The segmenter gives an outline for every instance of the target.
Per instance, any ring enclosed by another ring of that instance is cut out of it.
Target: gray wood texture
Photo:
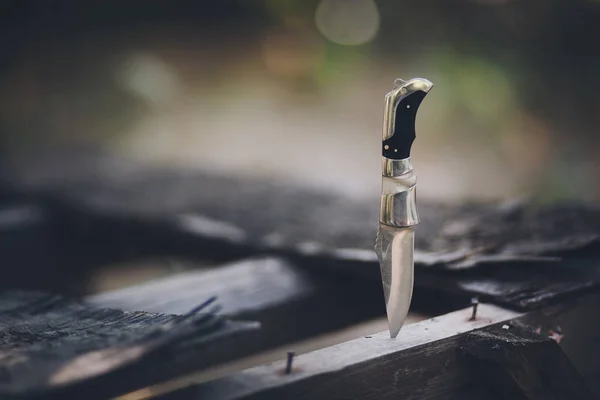
[[[232,260],[255,254],[275,255],[297,261],[297,265],[321,270],[330,269],[378,281],[379,277],[373,246],[378,217],[378,193],[365,200],[353,200],[280,182],[219,176],[202,171],[153,168],[103,154],[81,152],[66,158],[62,155],[19,160],[0,170],[0,175],[13,189],[34,199],[53,215],[58,215],[50,230],[54,238],[63,237],[60,248],[71,242],[70,252],[57,257],[54,265],[68,265],[82,277],[84,270],[124,259],[170,256]],[[596,256],[600,249],[600,211],[594,207],[578,204],[565,204],[542,207],[519,201],[491,204],[440,204],[420,199],[419,208],[422,223],[417,227],[415,260],[417,289],[434,291],[448,295],[481,296],[484,300],[522,309],[531,309],[559,301],[567,296],[600,285],[600,274]]]
[[[90,306],[64,297],[36,292],[0,292],[0,398],[69,398],[104,399],[198,368],[229,360],[236,355],[235,349],[242,345],[249,333],[256,330],[255,324],[231,322],[217,315],[214,300],[198,303],[190,310],[178,316],[160,313],[132,312]]]
[[[355,200],[274,181],[254,179],[240,179],[187,169],[153,168],[103,154],[83,154],[73,157],[54,157],[25,160],[12,165],[5,179],[17,188],[28,192],[52,194],[74,207],[79,207],[99,215],[127,217],[131,221],[162,222],[190,235],[218,239],[233,245],[246,245],[260,249],[288,251],[308,255],[339,256],[360,261],[372,257],[363,251],[371,253],[378,219],[379,193],[373,193],[371,200]],[[598,248],[600,233],[600,210],[582,205],[564,205],[552,207],[529,207],[526,201],[511,201],[495,204],[440,204],[421,199],[419,207],[422,222],[417,228],[416,246],[419,251],[418,263],[432,267],[466,268],[478,265],[492,265],[516,259],[524,263],[545,263],[565,253]]]
[[[600,316],[595,309],[600,305],[600,295],[596,293],[584,296],[564,305],[523,314],[484,304],[480,305],[477,320],[470,321],[471,309],[466,309],[407,326],[395,340],[390,339],[387,332],[359,339],[298,356],[291,374],[283,374],[284,361],[249,369],[227,377],[196,385],[171,393],[162,393],[163,398],[174,399],[296,399],[470,399],[494,398],[496,387],[478,374],[473,373],[473,366],[464,356],[464,351],[483,336],[495,337],[500,354],[515,343],[504,343],[497,330],[514,330],[514,337],[522,343],[528,340],[519,335],[522,329],[540,334],[536,342],[548,346],[543,337],[551,329],[563,328],[560,346],[575,367],[567,366],[569,371],[557,371],[550,379],[575,377],[581,374],[580,382],[584,382],[586,387],[566,393],[593,393],[593,397],[600,394],[597,378],[600,373],[598,358],[600,354],[596,339],[600,334]],[[532,362],[538,366],[544,361],[565,361],[563,356],[557,356],[556,348],[552,348],[546,358],[533,356]],[[564,392],[557,391],[558,382],[554,384],[551,398],[564,398]],[[546,366],[544,380],[549,379]],[[565,385],[577,384],[576,380]],[[524,388],[526,395],[532,393]]]
[[[137,285],[88,297],[87,301],[97,306],[131,310],[178,314],[187,311],[200,300],[213,296],[218,296],[222,315],[232,319],[257,321],[261,324],[260,333],[243,349],[239,349],[239,357],[284,344],[342,328],[373,318],[386,315],[380,282],[362,280],[355,277],[340,277],[336,275],[319,274],[278,258],[267,257],[248,259],[208,270],[187,272]]]
[[[170,352],[158,341],[142,357],[134,357],[136,368],[121,376],[119,383],[142,385],[135,377],[144,376],[150,383],[264,349],[349,325],[384,313],[378,266],[372,249],[377,219],[377,193],[371,201],[355,201],[274,182],[237,179],[192,171],[154,170],[108,159],[92,158],[72,164],[66,159],[50,170],[44,162],[11,169],[10,186],[19,194],[7,210],[19,209],[24,192],[33,218],[0,218],[1,235],[7,238],[17,231],[25,232],[17,241],[25,245],[33,234],[37,243],[48,243],[39,254],[23,246],[13,246],[23,253],[52,258],[48,265],[74,268],[79,278],[99,266],[121,260],[168,256],[230,260],[252,255],[256,258],[210,271],[192,272],[88,299],[95,304],[133,310],[176,313],[187,311],[210,295],[222,296],[225,316],[260,321],[260,336],[233,335],[227,330],[217,346],[203,346],[200,353],[192,347]],[[600,281],[598,260],[599,210],[581,205],[561,205],[542,208],[523,203],[442,205],[421,200],[422,225],[418,226],[414,306],[467,302],[469,296],[478,295],[481,300],[522,310],[538,309],[596,289]],[[509,319],[516,324],[541,325],[548,308],[525,315],[490,305],[481,305],[475,322],[459,313],[408,328],[406,341],[390,341],[385,333],[305,355],[297,358],[292,374],[281,376],[282,365],[262,367],[190,389],[193,396],[213,398],[335,398],[338,389],[348,398],[447,398],[459,392],[463,398],[477,398],[495,391],[482,379],[475,382],[460,350],[469,336],[457,334],[479,328],[496,329],[495,323]],[[594,342],[580,321],[592,318],[591,310],[581,303],[568,313],[563,306],[549,321],[560,324],[567,338],[580,337],[579,345]],[[599,369],[589,355],[598,356],[596,349],[585,351],[567,342],[560,344],[587,385],[597,392],[594,382]],[[41,364],[31,376],[21,387],[42,387],[45,378],[63,364]],[[109,363],[128,361],[124,347],[102,346],[99,340],[97,348]],[[128,338],[131,321],[126,318],[118,330],[89,330],[103,338]],[[108,375],[101,383],[69,386],[66,393],[88,393],[100,396]],[[34,264],[36,257],[19,257],[18,251],[11,256],[16,270],[34,276],[23,264]],[[64,332],[80,327],[80,315],[67,319]],[[81,374],[86,370],[66,357],[64,367]],[[7,392],[18,396],[20,387],[8,378]],[[50,322],[44,309],[36,323],[39,329]],[[37,358],[37,348],[25,346]],[[87,354],[95,349],[83,346],[81,351]],[[109,390],[126,389],[114,383]],[[64,349],[63,342],[51,342]]]
[[[367,399],[408,398],[435,398],[435,394],[441,395],[459,388],[468,381],[461,368],[457,368],[453,355],[460,345],[460,334],[475,329],[510,320],[521,314],[483,303],[479,308],[479,319],[470,322],[471,309],[462,310],[406,326],[396,339],[390,339],[388,331],[300,355],[294,361],[292,373],[288,375],[283,374],[284,361],[247,370],[229,377],[206,383],[182,392],[172,398],[223,399],[271,399],[280,398],[299,399],[336,398]]]
[[[474,375],[480,377],[492,390],[496,399],[517,400],[545,400],[550,399],[563,400],[595,398],[587,384],[557,343],[555,339],[517,327],[507,329],[497,326],[467,334],[467,342],[461,348]]]

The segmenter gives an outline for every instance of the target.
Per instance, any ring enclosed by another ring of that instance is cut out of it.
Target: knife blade
[[[416,192],[417,178],[411,163],[410,152],[412,144],[415,139],[415,123],[417,110],[424,98],[434,85],[424,78],[414,78],[406,81],[397,78],[393,90],[386,95],[384,111],[382,151],[382,184],[379,225],[375,245],[375,251],[379,259],[386,310],[391,338],[395,338],[400,331],[409,310],[412,298],[414,273],[414,231],[413,227],[419,223],[416,200]]]

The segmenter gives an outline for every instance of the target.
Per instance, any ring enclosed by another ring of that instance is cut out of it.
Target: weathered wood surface
[[[34,199],[51,215],[61,215],[52,224],[55,237],[64,238],[59,244],[71,243],[69,256],[59,255],[55,264],[65,265],[61,258],[78,271],[117,260],[164,255],[229,260],[256,254],[274,254],[298,261],[298,266],[328,267],[378,280],[379,276],[373,246],[378,216],[378,192],[365,201],[354,200],[276,182],[211,175],[201,171],[156,169],[103,155],[83,154],[76,159],[72,157],[26,160],[1,170],[12,188]],[[585,205],[562,205],[540,208],[524,203],[443,205],[421,199],[419,205],[422,222],[417,228],[415,261],[417,290],[433,290],[448,294],[479,295],[489,301],[522,309],[535,308],[598,285],[600,278],[599,268],[593,255],[599,253],[600,210]],[[61,220],[69,221],[63,227]]]
[[[239,352],[240,357],[262,350],[335,330],[376,317],[386,315],[380,282],[328,274],[319,274],[278,258],[252,258],[210,270],[188,272],[113,291],[90,296],[87,300],[97,306],[121,309],[177,314],[187,311],[202,299],[218,295],[222,315],[235,320],[247,320],[258,321],[261,325],[260,333]]]
[[[235,178],[186,169],[156,169],[107,156],[92,155],[74,159],[53,160],[52,171],[48,167],[49,161],[30,162],[10,169],[10,180],[17,188],[35,192],[54,193],[74,206],[78,205],[101,215],[126,217],[131,220],[168,222],[179,231],[236,244],[272,250],[280,249],[299,253],[333,255],[341,249],[372,250],[377,225],[379,193],[373,193],[371,202],[350,199],[274,181]],[[457,268],[510,260],[517,257],[522,261],[548,261],[543,256],[558,256],[564,253],[592,248],[597,250],[600,236],[600,210],[578,205],[569,205],[546,208],[529,208],[525,202],[514,201],[503,204],[478,204],[446,205],[429,202],[424,199],[419,204],[422,222],[417,228],[416,246],[422,255],[417,260],[424,265]],[[351,258],[351,252],[341,254]]]
[[[252,323],[235,323],[219,317],[213,301],[207,301],[184,314],[179,316],[165,314],[123,311],[89,306],[63,297],[35,292],[0,292],[0,398],[71,398],[104,399],[195,369],[230,360],[237,355],[235,350],[247,340],[246,335],[257,327]]]
[[[294,360],[292,374],[284,374],[285,361],[253,368],[231,376],[205,383],[179,393],[172,398],[205,399],[281,399],[285,398],[294,399],[336,398],[361,399],[414,398],[425,399],[430,395],[447,393],[464,385],[466,380],[462,370],[452,363],[452,356],[460,344],[459,334],[478,328],[509,320],[521,314],[489,305],[481,304],[479,310],[480,317],[475,321],[468,321],[472,310],[462,310],[406,326],[395,340],[389,338],[389,331],[362,338],[301,355]],[[446,356],[451,360],[446,362]]]
[[[248,353],[383,314],[379,273],[372,247],[377,218],[377,196],[373,202],[346,201],[335,196],[265,181],[243,181],[184,171],[156,171],[109,165],[94,161],[87,167],[80,163],[68,169],[43,169],[43,173],[57,173],[56,179],[13,169],[11,185],[18,195],[6,203],[9,217],[25,203],[33,217],[0,218],[4,238],[21,229],[23,245],[32,234],[48,245],[36,254],[24,245],[14,255],[17,270],[21,270],[19,254],[31,253],[30,264],[38,257],[51,257],[55,266],[66,265],[85,276],[85,269],[125,259],[164,255],[225,260],[266,253],[279,257],[270,264],[235,264],[213,272],[191,273],[92,299],[131,309],[167,311],[190,309],[206,295],[225,296],[225,315],[260,320],[264,327],[251,341],[245,336],[228,342],[227,357],[219,354],[220,347],[203,346],[201,363],[194,351],[182,352],[191,359],[176,361],[182,372]],[[475,294],[485,300],[522,309],[537,307],[575,293],[593,289],[600,281],[597,257],[598,211],[581,206],[562,206],[543,210],[521,204],[441,206],[421,201],[422,220],[417,242],[415,306],[424,298],[431,304],[443,303],[442,294],[454,300]],[[215,382],[192,390],[205,394],[253,398],[256,390],[276,397],[287,394],[325,396],[339,383],[346,387],[349,398],[354,390],[370,399],[397,395],[400,384],[407,393],[445,395],[459,389],[466,398],[489,393],[490,387],[469,381],[468,368],[454,353],[463,344],[455,334],[484,322],[480,319],[472,323],[449,324],[455,332],[437,331],[434,325],[413,334],[435,340],[435,347],[411,338],[401,355],[395,353],[398,342],[385,341],[387,334],[372,337],[377,340],[356,343],[357,366],[347,357],[329,361],[342,353],[298,357],[297,369],[291,376],[267,375],[274,367],[263,367],[225,381],[225,389]],[[567,353],[588,384],[598,370],[587,354],[574,347]],[[149,380],[166,379],[173,370],[156,368],[165,364],[164,352],[151,363],[136,364]],[[412,368],[398,372],[397,363],[412,363],[415,358],[433,363],[420,371],[430,384],[415,386]],[[446,381],[444,364],[437,361],[447,356],[455,369]],[[516,313],[482,305],[479,316],[488,309],[512,315]],[[368,375],[369,385],[359,379],[366,370],[383,376]],[[177,301],[160,303],[177,290]],[[231,286],[243,297],[241,302],[230,292]],[[324,389],[305,389],[305,381]],[[81,393],[75,384],[66,393]],[[435,331],[438,336],[428,336],[426,329]],[[342,347],[352,354],[352,347]]]
[[[587,384],[557,343],[557,339],[517,327],[504,329],[498,325],[487,329],[469,333],[465,344],[461,348],[474,375],[492,389],[496,399],[517,400],[545,400],[550,399],[563,400],[595,398]]]
[[[600,334],[600,314],[596,311],[600,303],[600,295],[596,293],[585,296],[563,305],[523,314],[488,305],[480,305],[476,321],[470,321],[471,309],[462,310],[405,327],[396,340],[390,339],[387,332],[308,353],[297,357],[291,374],[284,374],[284,361],[246,370],[228,377],[201,383],[173,392],[174,387],[166,385],[154,387],[148,393],[154,393],[168,399],[277,399],[288,398],[297,400],[322,398],[335,399],[471,399],[494,398],[496,388],[479,375],[473,373],[471,361],[465,359],[464,349],[472,346],[475,339],[485,334],[498,336],[498,330],[514,329],[517,336],[522,329],[544,334],[560,325],[563,334],[560,346],[577,370],[557,371],[553,376],[573,377],[580,373],[586,386],[576,393],[585,393],[589,389],[597,399],[600,387],[597,379],[600,374],[598,338]],[[500,354],[513,344],[497,343]],[[556,359],[556,353],[551,353],[544,360]],[[544,358],[532,361],[538,366]],[[134,392],[127,399],[138,398]],[[540,335],[539,342],[546,343]],[[561,385],[555,382],[553,389]]]

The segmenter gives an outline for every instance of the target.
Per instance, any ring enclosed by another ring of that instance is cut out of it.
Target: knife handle
[[[419,223],[416,201],[416,191],[417,179],[410,160],[410,152],[412,144],[415,139],[415,122],[417,110],[426,95],[433,85],[430,81],[420,78],[415,78],[408,81],[396,80],[394,89],[386,95],[383,136],[382,179],[382,186],[380,212],[380,223],[392,227],[401,228],[413,226]]]
[[[393,160],[401,160],[409,158],[411,148],[416,136],[415,129],[416,114],[421,103],[433,85],[430,81],[420,78],[415,78],[408,81],[397,80],[395,89],[390,92],[386,97],[385,113],[384,118],[384,128],[382,146],[382,153],[383,157]]]

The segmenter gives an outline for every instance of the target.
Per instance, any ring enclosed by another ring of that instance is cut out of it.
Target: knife
[[[413,255],[414,251],[414,232],[413,227],[419,223],[416,201],[416,188],[417,180],[410,158],[410,150],[415,137],[415,122],[417,110],[425,96],[434,85],[424,78],[414,78],[406,81],[397,78],[393,90],[386,95],[384,113],[382,151],[382,184],[379,225],[375,248],[379,260],[390,335],[393,339],[397,336],[407,315],[412,298],[414,269]]]

